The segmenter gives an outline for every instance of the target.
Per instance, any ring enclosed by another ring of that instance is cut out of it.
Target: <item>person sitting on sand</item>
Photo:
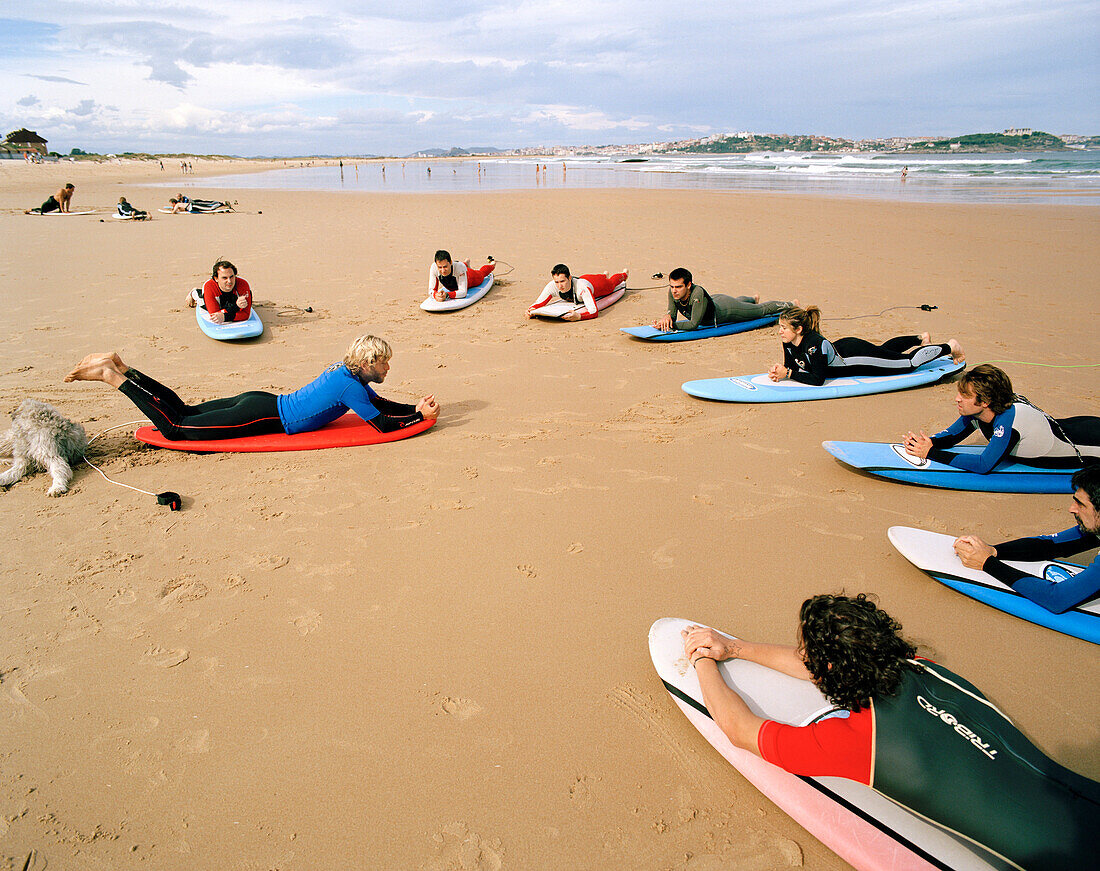
[[[983,571],[1011,587],[1014,591],[1054,613],[1059,614],[1096,597],[1100,592],[1100,554],[1079,574],[1059,580],[1037,577],[1005,564],[1004,560],[1027,561],[1043,561],[1063,558],[1100,546],[1100,462],[1078,470],[1071,479],[1074,492],[1069,510],[1075,521],[1075,526],[1056,534],[1017,539],[992,546],[975,535],[963,535],[954,542],[954,550],[963,564],[969,568]]]
[[[759,295],[733,297],[722,294],[711,295],[701,286],[693,283],[692,274],[685,268],[672,269],[668,277],[669,289],[667,314],[653,322],[652,327],[662,331],[688,331],[768,317],[793,306],[798,308],[799,300],[761,302]],[[688,320],[676,320],[678,314]]]
[[[236,266],[228,260],[218,260],[213,266],[211,279],[207,280],[201,289],[196,287],[187,297],[187,305],[192,308],[199,305],[208,313],[212,322],[216,324],[246,320],[250,317],[252,309],[252,295],[249,283],[238,276]]]
[[[960,416],[948,429],[929,437],[922,431],[917,435],[910,431],[904,436],[903,445],[908,454],[946,464],[965,471],[987,474],[1003,459],[1008,458],[1024,465],[1057,469],[1081,468],[1087,462],[1100,459],[1100,417],[1080,416],[1056,420],[1014,392],[1009,375],[991,364],[980,364],[959,379],[955,403]],[[977,428],[990,443],[980,455],[967,455],[946,450],[966,439]]]
[[[25,211],[25,214],[46,214],[54,211],[58,211],[64,213],[70,212],[71,201],[76,187],[71,183],[67,183],[64,187],[60,188],[55,194],[51,196],[39,207],[31,209]]]
[[[1013,867],[1035,869],[1091,867],[1095,859],[1095,833],[1100,825],[1100,785],[1050,760],[969,682],[932,661],[916,657],[916,647],[901,635],[901,626],[865,596],[817,595],[802,603],[797,647],[747,642],[696,625],[684,631],[684,650],[697,674],[707,712],[733,745],[800,777],[842,777],[866,784],[909,810],[1006,858]],[[838,708],[802,727],[757,717],[738,693],[725,682],[717,662],[739,658],[812,683]]]
[[[116,353],[87,355],[66,377],[65,381],[101,381],[119,390],[138,407],[167,440],[215,440],[276,433],[294,434],[318,430],[351,410],[381,433],[391,432],[425,420],[436,420],[440,409],[432,395],[424,397],[414,406],[380,398],[370,385],[383,382],[389,370],[393,351],[383,339],[366,334],[353,340],[341,362],[334,364],[311,383],[292,393],[277,395],[261,390],[187,406],[172,390],[124,363]]]
[[[597,318],[599,310],[594,300],[610,295],[621,285],[625,283],[628,277],[627,269],[612,275],[606,274],[585,274],[578,277],[572,277],[567,266],[559,263],[551,269],[552,280],[545,287],[535,302],[527,311],[527,318],[535,317],[534,311],[548,304],[556,295],[562,300],[578,305],[578,309],[562,316],[563,320],[574,321]],[[585,310],[582,312],[579,308],[582,304]]]
[[[779,315],[779,335],[783,344],[784,362],[771,367],[768,374],[772,381],[792,380],[805,384],[821,386],[827,378],[846,376],[903,374],[934,361],[947,357],[961,363],[965,357],[957,341],[950,339],[944,344],[931,344],[930,335],[894,337],[880,346],[856,337],[844,337],[831,342],[820,334],[820,311],[815,305],[807,309],[792,306]]]
[[[125,197],[120,197],[117,207],[117,213],[119,217],[124,218],[138,220],[142,220],[148,217],[148,212],[137,209],[130,204]]]
[[[467,295],[469,288],[479,286],[494,269],[495,263],[489,257],[489,263],[480,269],[471,269],[468,260],[453,262],[450,253],[441,249],[435,253],[429,273],[428,286],[428,295],[438,301],[450,299],[464,299]]]

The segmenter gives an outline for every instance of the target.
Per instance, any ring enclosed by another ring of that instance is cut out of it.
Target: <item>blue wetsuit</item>
[[[1029,466],[1074,469],[1083,466],[1078,451],[1085,460],[1100,459],[1100,418],[1076,417],[1057,421],[1056,428],[1042,411],[1025,402],[1018,401],[986,423],[973,416],[962,416],[947,429],[931,437],[933,446],[928,455],[928,459],[982,475],[988,473],[1004,458],[1011,457],[1013,461]],[[977,428],[989,441],[988,447],[978,456],[957,454],[943,449],[953,447],[972,433]]]
[[[119,389],[148,417],[165,438],[173,440],[213,440],[284,432],[290,434],[316,430],[337,419],[350,409],[381,432],[389,432],[422,421],[423,417],[413,406],[384,399],[363,383],[342,363],[294,393],[277,396],[265,391],[252,391],[195,405],[187,405],[173,391],[146,375],[131,367]]]
[[[983,570],[1035,603],[1054,613],[1062,613],[1100,594],[1100,555],[1078,574],[1060,581],[1052,581],[1031,575],[1005,564],[1002,560],[1039,561],[1061,558],[1100,546],[1100,535],[1084,532],[1076,526],[1056,534],[1018,539],[994,546],[998,556],[988,558],[983,565]]]

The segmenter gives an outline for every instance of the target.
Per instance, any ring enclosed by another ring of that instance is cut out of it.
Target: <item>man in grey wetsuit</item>
[[[697,329],[752,320],[776,315],[792,305],[799,305],[798,301],[773,301],[760,302],[759,296],[745,296],[733,297],[721,294],[710,295],[703,287],[693,283],[692,275],[687,269],[680,267],[669,273],[668,314],[652,323],[654,328],[666,332],[674,330],[692,331]],[[678,315],[687,320],[677,320]]]

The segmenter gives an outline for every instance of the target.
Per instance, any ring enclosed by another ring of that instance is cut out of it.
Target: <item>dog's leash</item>
[[[160,493],[154,493],[114,480],[105,474],[102,469],[90,461],[85,452],[82,456],[83,460],[100,474],[106,480],[110,483],[130,489],[134,491],[155,497],[160,505],[168,505],[171,511],[178,511],[181,507],[181,498],[179,494],[172,491],[167,491]],[[101,436],[112,431],[133,426],[137,424],[152,424],[149,420],[143,419],[129,422],[108,428],[97,434],[88,441],[88,447]]]

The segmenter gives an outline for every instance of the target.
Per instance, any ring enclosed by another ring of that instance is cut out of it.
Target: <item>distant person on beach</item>
[[[197,199],[189,199],[180,195],[169,199],[170,210],[174,213],[208,213],[234,211],[233,207],[229,202]]]
[[[1082,468],[1086,463],[1100,461],[1100,417],[1080,416],[1056,420],[1014,392],[1009,375],[991,364],[980,364],[964,374],[958,382],[955,404],[960,416],[950,427],[930,437],[921,430],[918,435],[910,431],[904,436],[903,444],[908,454],[979,474],[988,474],[1004,459],[1030,466],[1057,469]],[[990,443],[978,456],[956,453],[949,450],[978,429]]]
[[[69,212],[72,198],[76,187],[72,183],[68,183],[49,198],[39,207],[27,210],[26,209],[25,214],[45,214],[56,211],[64,213]]]
[[[117,214],[122,218],[138,220],[142,220],[148,217],[148,212],[137,209],[130,204],[125,197],[120,197],[117,206]]]
[[[585,311],[574,311],[562,316],[563,320],[574,321],[596,318],[599,310],[596,304],[596,300],[609,295],[626,282],[628,275],[627,269],[613,275],[603,274],[585,274],[578,277],[572,277],[567,266],[559,263],[552,268],[551,273],[552,279],[544,288],[540,295],[527,311],[527,318],[533,318],[536,310],[546,305],[556,296],[564,301],[584,306]]]
[[[665,332],[674,331],[692,331],[703,328],[763,318],[800,305],[798,300],[761,302],[759,296],[745,296],[733,297],[721,294],[710,295],[702,286],[693,283],[692,273],[681,267],[672,270],[669,274],[668,313],[652,323],[654,328]],[[687,320],[677,320],[678,315]]]
[[[243,321],[250,317],[252,309],[252,294],[249,283],[238,275],[236,266],[227,260],[219,260],[213,265],[211,278],[206,281],[202,288],[197,288],[191,291],[187,298],[187,306],[192,307],[201,306],[209,315],[212,322],[218,324]]]
[[[863,594],[855,596],[817,595],[804,601],[800,609],[797,647],[749,642],[697,626],[684,630],[684,651],[696,673],[708,714],[733,745],[800,777],[840,777],[867,785],[905,808],[1003,857],[1014,869],[1075,869],[1093,866],[1100,819],[1100,785],[1060,765],[1043,753],[971,683],[935,662],[917,655],[917,647],[901,634],[902,626]],[[717,663],[738,658],[812,683],[836,708],[806,725],[790,725],[757,716],[725,679]]]
[[[467,295],[469,288],[478,287],[493,270],[496,265],[491,261],[481,269],[471,269],[468,261],[453,262],[448,250],[436,250],[429,273],[428,286],[428,295],[440,302],[449,299],[464,299]]]
[[[904,181],[907,179],[908,171],[908,166],[903,166],[901,173],[901,180]]]
[[[167,440],[212,440],[278,433],[293,434],[321,429],[350,410],[381,433],[391,432],[425,420],[437,419],[440,409],[432,395],[425,396],[414,406],[380,398],[370,385],[383,382],[389,370],[392,351],[387,342],[370,334],[353,340],[341,362],[334,364],[308,385],[292,393],[279,395],[258,390],[187,406],[172,390],[124,363],[116,353],[87,355],[66,377],[65,381],[101,381],[119,390],[138,407]]]
[[[1100,462],[1076,471],[1072,478],[1073,495],[1069,510],[1075,521],[1075,526],[1055,534],[1016,539],[993,546],[974,535],[963,535],[954,542],[954,549],[963,564],[972,569],[983,571],[1011,587],[1014,591],[1054,613],[1063,613],[1096,597],[1100,592],[1100,555],[1093,559],[1090,565],[1076,575],[1057,580],[1034,576],[1006,564],[1004,560],[1035,562],[1062,559],[1100,546]]]
[[[880,345],[856,337],[848,337],[830,341],[820,334],[820,311],[815,305],[807,309],[792,306],[779,314],[779,336],[783,344],[784,359],[782,363],[773,365],[767,374],[775,382],[790,379],[805,384],[819,386],[828,378],[847,376],[904,374],[933,361],[948,358],[961,362],[966,358],[958,342],[952,338],[943,344],[932,344],[929,334],[895,337]]]

